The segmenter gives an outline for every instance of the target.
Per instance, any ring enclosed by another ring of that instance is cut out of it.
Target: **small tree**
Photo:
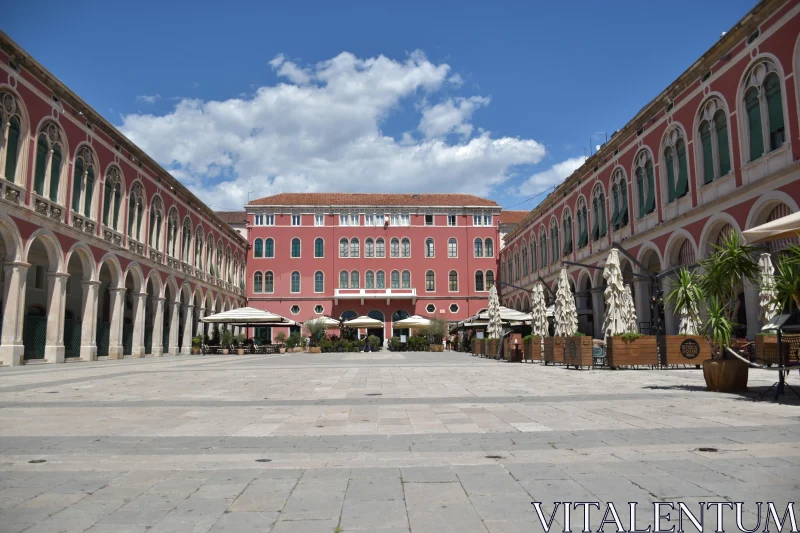
[[[423,328],[424,333],[426,334],[431,344],[440,344],[449,331],[449,327],[448,322],[439,317],[434,317],[430,319],[430,323],[427,327]]]
[[[234,336],[230,330],[224,327],[221,334],[221,340],[223,347],[227,347],[233,344],[234,340]]]
[[[276,340],[278,344],[286,344],[287,340],[287,336],[285,332],[281,331],[276,336]]]
[[[327,327],[322,319],[313,319],[305,322],[304,327],[306,333],[309,339],[309,345],[316,348],[323,337],[324,338],[327,332]]]
[[[786,310],[790,312],[794,309],[800,309],[800,245],[791,245],[782,252],[778,258],[776,269],[775,284],[775,290],[778,295],[778,300],[781,310]]]
[[[665,296],[664,301],[672,311],[681,316],[679,335],[698,335],[700,327],[699,309],[703,298],[700,286],[700,277],[684,266],[678,269],[675,279],[671,281],[670,289]]]

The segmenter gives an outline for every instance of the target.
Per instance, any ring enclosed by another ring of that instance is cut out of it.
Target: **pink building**
[[[455,194],[359,194],[310,193],[306,194],[280,194],[256,200],[246,206],[249,244],[247,291],[248,305],[272,311],[300,322],[325,315],[336,318],[368,315],[386,322],[382,338],[389,339],[392,334],[391,321],[411,315],[437,316],[450,321],[464,320],[487,305],[489,288],[495,281],[498,252],[500,207],[495,202],[471,195]],[[264,330],[261,335],[267,337],[272,333]]]

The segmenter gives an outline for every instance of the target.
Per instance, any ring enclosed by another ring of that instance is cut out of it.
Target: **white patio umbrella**
[[[337,320],[327,316],[323,316],[313,319],[306,321],[306,323],[314,321],[315,322],[321,322],[325,325],[327,329],[336,329],[340,327],[340,322]]]
[[[632,296],[630,285],[625,284],[624,289],[625,313],[624,315],[630,331],[637,332],[638,330],[638,321],[634,302]]]
[[[487,330],[488,338],[500,338],[502,334],[502,327],[500,313],[500,306],[496,286],[492,285],[489,295],[488,313],[489,322]]]
[[[407,318],[397,321],[393,323],[393,327],[401,329],[410,328],[414,328],[425,327],[429,326],[431,322],[430,319],[418,315],[414,315]]]
[[[574,297],[569,285],[568,275],[565,267],[562,267],[559,277],[556,296],[555,307],[555,336],[572,336],[576,333],[578,324],[576,307]]]
[[[691,310],[687,310],[685,306],[680,308],[679,313],[680,318],[679,325],[679,329],[678,333],[681,335],[700,335],[702,324],[697,309]]]
[[[797,237],[800,232],[800,212],[796,212],[742,232],[742,235],[748,244],[756,244],[756,243]]]
[[[773,317],[779,314],[780,308],[777,299],[778,296],[775,287],[774,269],[769,253],[762,253],[759,260],[760,274],[760,295],[761,317],[765,323],[770,321]]]
[[[621,335],[629,331],[629,326],[623,314],[625,305],[624,298],[624,285],[623,276],[620,267],[618,253],[616,249],[612,248],[607,259],[603,272],[603,276],[607,285],[604,294],[606,309],[603,324],[603,330],[604,340],[609,336]]]
[[[200,318],[203,323],[222,323],[234,325],[280,325],[284,326],[289,325],[295,325],[294,321],[268,311],[249,307],[242,307]]]
[[[365,316],[360,316],[345,322],[344,321],[344,325],[353,328],[380,328],[384,326],[384,324],[382,321],[363,315]]]
[[[534,286],[532,300],[532,334],[544,337],[548,335],[548,323],[547,319],[548,313],[544,296],[544,290],[541,282],[537,282]]]

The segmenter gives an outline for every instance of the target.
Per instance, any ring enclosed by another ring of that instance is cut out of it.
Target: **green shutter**
[[[641,167],[636,169],[636,173],[638,196],[639,218],[643,217],[646,213],[645,206],[644,185],[644,172]]]
[[[94,180],[94,174],[93,167],[89,166],[87,170],[86,189],[84,212],[85,217],[91,217],[91,212],[93,192]]]
[[[618,199],[618,189],[615,184],[612,188],[612,193],[613,207],[614,209],[612,214],[610,223],[612,227],[617,225],[620,211],[618,207],[619,202]]]
[[[655,209],[655,186],[654,171],[652,162],[648,161],[645,165],[645,169],[647,177],[648,183],[646,210],[647,213],[652,213]]]
[[[594,221],[592,232],[592,237],[593,241],[598,240],[599,236],[599,212],[598,201],[596,197],[593,202],[593,223]]]
[[[780,81],[777,74],[773,73],[767,76],[765,84],[765,91],[769,122],[770,144],[770,150],[778,149],[784,143],[784,118],[781,93]]]
[[[60,177],[62,158],[60,147],[56,145],[54,146],[51,161],[51,167],[50,186],[49,197],[51,201],[58,202],[58,194],[60,182]]]
[[[137,217],[136,234],[136,238],[137,240],[141,240],[140,234],[141,232],[141,223],[143,212],[143,204],[139,203],[137,207]]]
[[[41,196],[44,194],[44,186],[46,171],[47,157],[49,149],[45,136],[43,133],[39,138],[37,145],[35,172],[34,183],[34,191]]]
[[[157,248],[154,242],[155,224],[155,211],[151,210],[150,217],[150,223],[149,221],[150,230],[149,243],[150,247]]]
[[[13,183],[15,180],[19,144],[20,130],[20,124],[16,117],[11,117],[9,125],[9,129],[7,143],[6,161],[5,170],[5,179]]]
[[[114,204],[114,217],[113,222],[115,230],[119,228],[118,224],[119,214],[121,203],[121,187],[118,182],[115,187]]]
[[[700,127],[700,134],[702,147],[704,184],[711,183],[714,179],[714,165],[712,149],[712,144],[710,126],[706,120]]]
[[[714,124],[717,136],[719,162],[720,170],[720,176],[724,176],[728,174],[731,168],[730,161],[730,157],[728,141],[727,119],[724,111],[719,110],[714,117]]]
[[[132,196],[129,201],[128,216],[128,231],[127,233],[129,237],[133,237],[133,220],[135,213],[135,201]]]
[[[747,112],[750,140],[749,146],[750,150],[750,161],[754,161],[763,155],[764,149],[764,144],[763,140],[759,97],[757,89],[752,88],[746,93],[745,100],[745,104]]]
[[[619,219],[619,226],[626,226],[628,223],[628,205],[627,184],[623,182],[621,186],[622,207]]]
[[[676,144],[676,149],[678,161],[678,180],[676,185],[675,198],[680,198],[684,196],[688,193],[688,169],[686,155],[686,146],[683,139],[679,139]]]
[[[600,231],[601,236],[607,236],[607,217],[605,197],[601,195],[599,205],[600,203]]]
[[[83,159],[76,159],[75,165],[73,181],[72,204],[72,210],[76,212],[80,212],[80,196],[83,173]]]
[[[674,165],[673,151],[671,147],[668,147],[664,152],[664,156],[667,173],[668,202],[669,204],[675,200],[675,188]]]
[[[104,187],[104,193],[103,214],[102,221],[105,226],[109,226],[109,215],[111,203],[113,199],[113,190],[110,182],[107,178]]]

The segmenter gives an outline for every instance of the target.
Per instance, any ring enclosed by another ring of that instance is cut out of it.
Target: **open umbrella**
[[[540,281],[534,284],[532,300],[532,334],[537,336],[544,337],[548,335],[548,323],[547,318],[548,314],[544,296],[543,287]]]
[[[556,296],[555,307],[555,336],[572,336],[576,333],[578,324],[576,307],[574,297],[569,285],[568,275],[565,267],[562,267],[559,277]]]
[[[363,328],[381,328],[385,325],[382,321],[372,318],[368,316],[360,316],[344,322],[345,326],[356,329]]]
[[[307,321],[308,322],[314,321],[323,323],[327,329],[338,329],[340,326],[340,321],[327,316],[321,316],[321,317]]]
[[[629,331],[629,325],[623,314],[625,306],[624,297],[624,283],[619,261],[618,252],[615,248],[612,248],[607,259],[603,272],[603,276],[607,285],[604,294],[606,306],[605,315],[603,323],[603,331],[604,339],[610,336],[621,335]]]
[[[748,244],[784,239],[789,239],[797,237],[800,232],[800,212],[796,212],[742,232],[742,236],[744,237]]]
[[[499,339],[502,334],[502,327],[500,313],[500,306],[496,288],[493,284],[489,293],[488,314],[489,321],[487,330],[488,338]]]
[[[633,301],[630,285],[625,284],[624,289],[625,312],[624,314],[628,327],[628,331],[638,332],[638,321],[636,313],[635,305]]]
[[[425,327],[429,326],[431,322],[430,319],[418,315],[414,315],[407,318],[397,321],[393,323],[393,327],[401,329],[410,328],[416,328]]]
[[[762,253],[759,260],[760,276],[760,295],[761,317],[765,323],[770,321],[773,317],[779,314],[780,307],[778,303],[777,292],[775,286],[774,269],[769,253]]]

